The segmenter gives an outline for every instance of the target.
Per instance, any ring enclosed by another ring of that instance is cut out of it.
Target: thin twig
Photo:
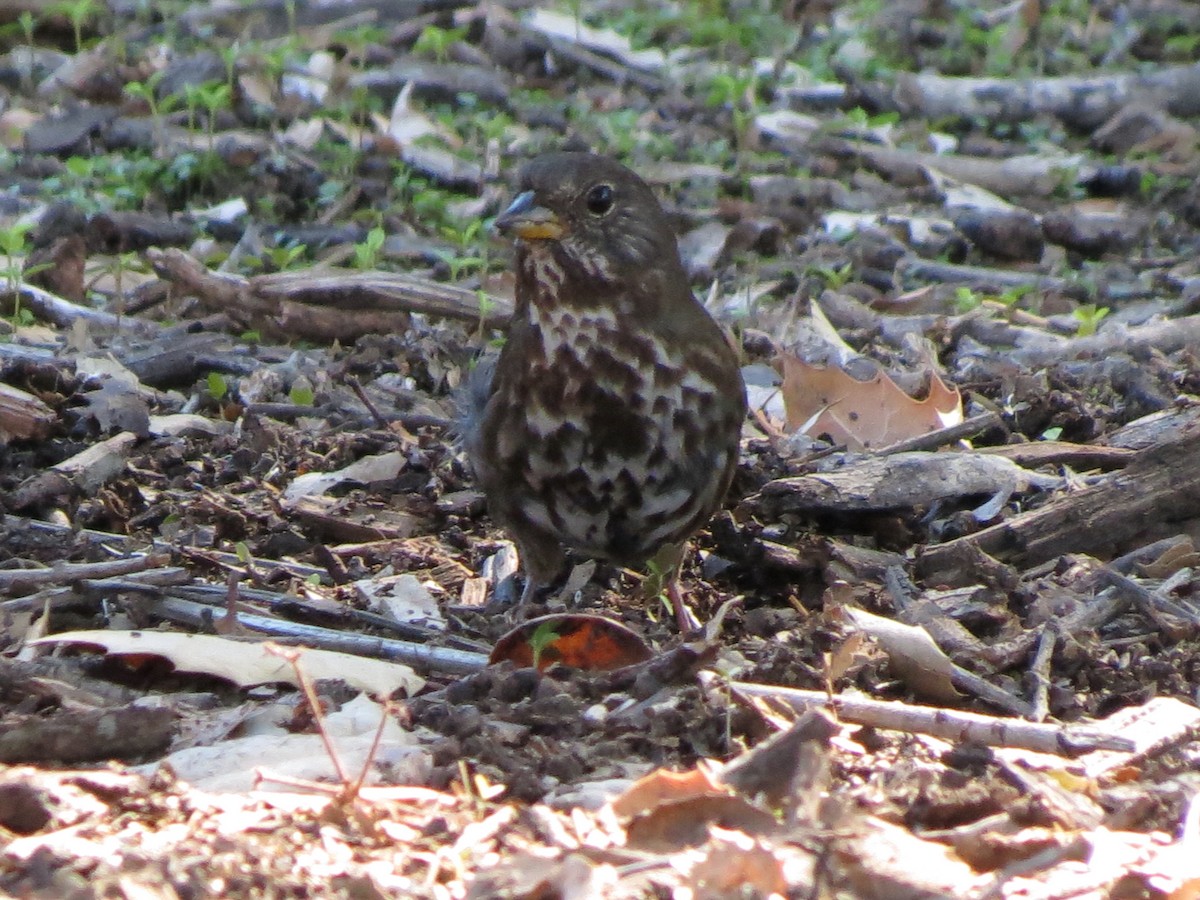
[[[323,708],[312,682],[304,668],[299,663],[302,652],[296,649],[269,642],[263,645],[266,652],[281,658],[291,665],[301,689],[312,712],[313,720],[326,751],[333,765],[344,791],[349,790],[352,784],[332,738],[327,729]]]
[[[1051,622],[1042,627],[1033,661],[1030,667],[1030,673],[1033,680],[1033,693],[1030,703],[1030,721],[1043,722],[1049,714],[1049,700],[1050,674],[1054,650],[1059,634],[1057,627]]]
[[[380,412],[373,402],[366,393],[358,379],[352,375],[347,375],[344,380],[352,389],[369,412],[375,421],[377,426],[381,428],[386,428],[388,424],[387,420]]]
[[[883,456],[904,452],[933,450],[955,441],[972,437],[989,428],[1003,426],[1003,420],[997,413],[988,411],[957,424],[899,441],[877,451],[877,455]]]
[[[981,714],[858,697],[838,696],[831,698],[824,692],[734,681],[731,686],[734,691],[747,696],[776,698],[801,711],[815,706],[832,708],[842,721],[894,730],[928,734],[952,741],[971,741],[985,745],[1018,748],[1072,757],[1100,749],[1129,752],[1135,749],[1135,742],[1125,737],[1106,733],[1096,728],[1077,725],[1055,725],[981,715]]]

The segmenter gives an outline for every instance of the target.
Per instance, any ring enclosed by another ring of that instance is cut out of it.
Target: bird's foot
[[[665,589],[667,597],[674,611],[678,627],[681,635],[686,635],[701,629],[702,625],[692,610],[688,607],[684,593],[677,577],[671,578]]]

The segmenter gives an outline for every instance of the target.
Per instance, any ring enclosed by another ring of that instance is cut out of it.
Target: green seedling
[[[1108,307],[1099,307],[1094,303],[1088,303],[1077,307],[1072,314],[1078,323],[1076,335],[1080,337],[1087,337],[1095,334],[1100,323],[1110,312]]]
[[[347,58],[356,70],[361,71],[365,68],[367,55],[366,50],[373,43],[385,43],[388,38],[387,31],[375,25],[364,24],[351,29],[337,32],[334,39],[345,46],[347,53]]]
[[[6,285],[13,298],[13,307],[12,322],[18,326],[26,326],[33,323],[33,313],[27,309],[22,309],[20,287],[24,276],[49,268],[49,263],[23,269],[21,261],[27,250],[27,236],[32,227],[31,223],[15,223],[9,227],[0,229],[0,252],[4,253],[5,261],[3,272]]]
[[[289,392],[289,398],[293,405],[307,407],[313,405],[315,395],[312,386],[304,381],[297,381],[292,387]]]
[[[758,106],[758,75],[751,70],[750,72],[726,72],[715,75],[709,84],[705,99],[708,106],[723,107],[729,109],[732,119],[735,143],[739,158],[744,151],[754,113]]]
[[[804,271],[805,275],[812,276],[820,279],[826,288],[833,290],[838,290],[848,282],[853,274],[853,265],[848,262],[835,268],[813,264],[806,266]]]
[[[452,46],[465,38],[467,33],[467,28],[456,28],[446,29],[433,25],[424,28],[415,43],[413,49],[415,53],[432,55],[438,63],[447,63],[449,50]]]
[[[36,26],[36,21],[31,11],[25,10],[18,16],[18,24],[23,34],[26,45],[32,48]]]
[[[210,372],[207,377],[206,382],[207,390],[210,396],[216,401],[222,400],[228,394],[228,385],[223,375],[217,372]]]
[[[208,148],[210,152],[214,150],[216,123],[216,114],[221,110],[229,107],[231,103],[232,93],[230,86],[226,83],[218,81],[211,81],[197,86],[189,85],[185,90],[185,97],[190,109],[194,108],[193,103],[205,109],[208,140]]]
[[[984,298],[971,288],[963,286],[959,286],[955,291],[954,307],[957,312],[961,314],[969,312],[978,308],[982,303]]]
[[[560,636],[551,622],[544,622],[538,626],[530,636],[529,641],[534,668],[540,668],[541,658],[545,650],[557,640]]]
[[[9,290],[15,292],[22,278],[20,259],[25,253],[27,235],[33,226],[29,223],[16,223],[6,228],[0,229],[0,252],[4,252],[5,260],[4,276]]]
[[[96,0],[68,0],[56,6],[55,11],[64,13],[70,21],[72,26],[76,53],[81,52],[83,46],[82,31],[86,23],[96,15],[98,7]]]
[[[442,226],[441,231],[443,236],[456,245],[458,249],[454,251],[439,251],[438,256],[449,268],[451,281],[457,281],[467,273],[475,271],[486,272],[489,260],[485,241],[482,253],[471,253],[481,234],[484,223],[478,219],[462,226]]]
[[[386,233],[382,227],[376,226],[369,231],[364,241],[353,245],[355,264],[356,269],[371,270],[377,268],[379,262],[386,237]]]
[[[279,272],[288,270],[307,253],[307,245],[302,243],[294,243],[264,248],[264,255],[255,262],[264,267],[270,267],[271,271]]]
[[[163,140],[163,117],[176,108],[180,102],[180,98],[174,95],[165,96],[160,100],[156,94],[157,85],[164,79],[166,73],[166,69],[157,71],[148,77],[145,82],[131,82],[125,85],[125,91],[134,97],[142,99],[148,104],[154,125],[155,139],[156,146],[162,146]]]

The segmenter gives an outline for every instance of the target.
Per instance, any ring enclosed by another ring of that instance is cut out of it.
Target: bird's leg
[[[661,548],[647,563],[650,573],[645,582],[646,594],[648,598],[665,595],[674,613],[680,632],[685,634],[698,628],[700,624],[686,604],[684,593],[680,585],[680,573],[687,546],[687,541],[678,544],[668,545]]]
[[[558,541],[546,535],[538,533],[521,534],[517,542],[519,556],[526,575],[526,581],[520,600],[522,604],[532,602],[542,591],[556,582],[566,569],[566,555]]]
[[[667,596],[674,610],[678,627],[681,634],[686,635],[701,628],[701,623],[686,603],[683,591],[677,573],[669,582],[666,588]]]

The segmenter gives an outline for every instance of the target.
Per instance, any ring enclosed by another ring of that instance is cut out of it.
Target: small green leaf
[[[207,388],[210,395],[214,399],[219,401],[225,397],[228,391],[228,386],[224,376],[217,372],[210,372],[207,377]]]
[[[961,286],[955,289],[955,307],[958,312],[965,313],[974,310],[980,306],[982,299],[974,290],[968,287]]]
[[[532,654],[534,668],[539,668],[541,655],[548,646],[558,639],[560,635],[554,628],[554,623],[544,622],[536,628],[534,632],[530,635],[529,642]]]
[[[250,565],[253,561],[253,557],[246,543],[239,541],[235,546],[235,552],[240,562],[246,565]]]
[[[314,392],[311,386],[297,381],[292,387],[289,393],[289,398],[294,405],[301,406],[311,406],[314,401]]]
[[[372,269],[376,267],[386,238],[386,233],[382,227],[376,226],[369,231],[363,242],[354,245],[355,263],[356,267],[362,269]]]
[[[1073,312],[1073,317],[1078,321],[1077,336],[1086,337],[1095,334],[1099,324],[1111,311],[1106,307],[1098,307],[1094,302],[1078,306]]]

